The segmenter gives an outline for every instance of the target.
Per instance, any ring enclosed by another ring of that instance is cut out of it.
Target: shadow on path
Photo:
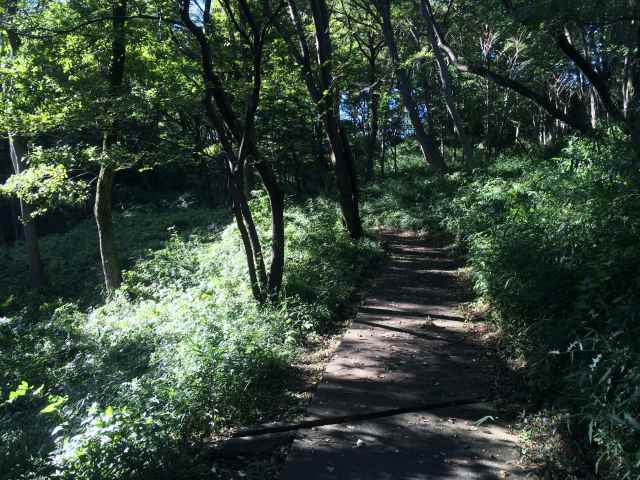
[[[390,259],[331,361],[307,411],[305,420],[362,414],[454,399],[488,397],[492,389],[493,376],[491,366],[483,347],[466,340],[465,325],[456,308],[466,299],[456,274],[460,264],[449,256],[445,243],[417,238],[411,234],[395,232],[383,235],[390,248]],[[298,431],[280,480],[388,480],[524,478],[525,472],[516,465],[519,457],[517,439],[499,419],[499,413],[488,402],[424,412],[405,413],[369,420],[316,427]],[[477,421],[489,416],[499,420],[476,425]]]

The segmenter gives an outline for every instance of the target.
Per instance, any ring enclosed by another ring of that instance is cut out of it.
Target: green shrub
[[[308,336],[329,330],[338,308],[348,300],[365,270],[382,252],[371,239],[353,243],[344,232],[335,206],[321,199],[287,208],[286,225],[287,251],[283,301],[275,306],[260,306],[253,301],[246,279],[246,263],[236,227],[209,228],[211,219],[224,218],[220,212],[182,210],[176,214],[138,208],[115,217],[120,239],[133,241],[137,231],[147,232],[137,237],[137,248],[124,251],[135,255],[124,275],[125,282],[112,302],[92,308],[56,300],[37,308],[28,305],[0,324],[0,363],[9,367],[0,374],[3,402],[22,381],[45,386],[35,394],[33,386],[19,400],[0,404],[0,423],[4,432],[0,449],[0,478],[32,478],[36,476],[80,480],[103,480],[127,478],[206,478],[208,472],[198,454],[198,443],[235,426],[272,418],[287,410],[293,400],[287,390],[300,343]],[[88,226],[83,224],[67,234],[43,239],[45,253],[58,248],[57,242],[84,240],[76,251],[84,255]],[[260,234],[268,246],[269,219],[265,196],[255,193],[253,203]],[[65,399],[50,412],[42,413],[49,399]],[[67,288],[74,288],[66,273],[54,273]],[[76,290],[83,302],[89,302],[94,294]],[[172,228],[168,220],[182,220],[182,229]],[[61,266],[73,265],[76,259],[72,254]],[[51,296],[63,288],[57,284]],[[164,228],[164,239],[157,233]]]
[[[585,440],[595,452],[594,464],[611,478],[637,478],[640,474],[640,385],[639,381],[640,349],[640,176],[627,140],[618,130],[600,132],[598,139],[571,139],[555,158],[546,158],[539,152],[505,154],[496,161],[469,172],[459,172],[436,179],[427,177],[411,164],[403,171],[368,191],[366,212],[374,217],[373,221],[393,227],[448,231],[466,252],[476,292],[492,305],[492,320],[501,333],[505,353],[518,360],[540,405],[571,419],[572,431]]]

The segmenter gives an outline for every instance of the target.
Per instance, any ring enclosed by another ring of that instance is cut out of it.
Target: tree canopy
[[[0,376],[0,424],[2,430],[0,478],[149,478],[172,471],[166,460],[179,451],[180,465],[202,465],[191,448],[203,439],[257,419],[281,414],[287,375],[301,347],[332,330],[341,311],[382,253],[375,228],[402,228],[447,234],[466,258],[478,303],[487,306],[487,320],[501,337],[500,350],[528,386],[527,406],[569,425],[563,439],[579,437],[583,461],[612,478],[636,478],[640,469],[640,403],[638,393],[638,215],[640,135],[640,1],[634,0],[100,0],[0,0],[0,173],[0,308],[0,357],[8,367]]]

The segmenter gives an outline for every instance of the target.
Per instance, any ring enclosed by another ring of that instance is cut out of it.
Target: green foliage
[[[80,206],[86,201],[88,184],[81,180],[70,181],[67,168],[61,164],[52,165],[40,164],[28,168],[17,174],[12,175],[0,188],[0,195],[14,196],[28,203],[34,208],[29,218],[21,219],[26,222],[31,221],[35,218],[46,214],[49,209],[64,206]]]
[[[242,244],[226,213],[194,207],[186,197],[158,208],[131,206],[172,190],[205,192],[210,205],[228,204],[225,167],[219,160],[221,131],[203,118],[201,67],[193,37],[175,23],[180,15],[176,2],[128,2],[121,89],[109,80],[117,70],[113,3],[94,0],[43,2],[15,0],[0,5],[0,131],[26,142],[28,168],[0,186],[0,195],[21,198],[32,206],[40,234],[64,231],[39,239],[47,285],[41,293],[28,289],[24,247],[0,249],[0,370],[0,477],[86,479],[208,477],[196,455],[202,439],[240,424],[274,417],[287,406],[286,384],[299,343],[312,335],[334,330],[336,313],[380,251],[374,240],[353,243],[344,232],[335,208],[322,198],[286,208],[286,265],[282,303],[260,307],[251,299]],[[403,148],[412,137],[375,10],[366,2],[330,2],[333,80],[330,87],[357,168],[401,148],[401,172],[366,187],[363,211],[368,225],[452,233],[467,253],[476,291],[493,306],[492,320],[501,332],[506,352],[523,364],[532,388],[597,447],[600,465],[614,476],[636,477],[640,468],[638,359],[638,171],[620,127],[606,126],[587,139],[572,139],[555,159],[538,152],[502,155],[495,164],[437,177],[425,176],[423,161]],[[554,122],[532,102],[490,80],[451,69],[452,90],[470,139],[487,158],[507,148],[562,141],[568,118],[580,118],[592,107],[601,125],[610,118],[628,133],[636,129],[638,76],[633,74],[638,38],[628,2],[518,1],[432,2],[435,18],[446,26],[446,40],[463,62],[525,86],[566,116]],[[249,46],[253,19],[262,25],[260,96],[253,133],[251,118],[226,123],[233,141],[255,139],[259,158],[249,158],[245,188],[251,189],[258,179],[250,163],[263,160],[271,163],[283,191],[305,197],[327,191],[335,172],[328,158],[321,119],[305,83],[321,71],[302,73],[291,51],[298,43],[285,9],[268,12],[268,2],[247,2],[254,19],[236,2],[205,2],[212,10],[189,9],[195,24],[204,26],[228,104],[214,99],[219,111],[251,112],[253,53]],[[443,98],[434,94],[440,82],[417,2],[394,2],[391,9],[400,63],[407,70],[426,130],[450,160],[458,140]],[[113,301],[101,304],[102,283],[94,221],[80,207],[61,214],[62,207],[85,205],[98,166],[110,166],[117,172],[114,193],[116,248],[125,280]],[[588,69],[553,46],[564,32],[588,65],[612,86],[609,99],[591,87]],[[269,252],[270,224],[267,197],[254,191],[252,201],[264,253]],[[300,5],[307,35],[314,31],[309,8]],[[65,222],[84,213],[86,218],[69,229]],[[6,200],[1,216],[15,217]],[[611,105],[624,105],[624,115]]]
[[[410,153],[399,158],[399,172],[388,176],[381,182],[368,185],[364,193],[363,216],[368,226],[372,228],[377,228],[381,227],[414,230],[422,233],[439,229],[441,219],[446,213],[449,201],[462,181],[459,173],[438,177],[425,175],[424,160],[414,154]]]
[[[287,269],[284,285],[287,295],[295,297],[299,306],[292,306],[295,314],[293,325],[316,331],[325,331],[331,328],[330,322],[337,309],[352,295],[358,282],[365,270],[379,257],[381,252],[377,243],[369,239],[360,240],[355,249],[352,241],[346,233],[334,206],[323,198],[308,201],[304,209],[290,209],[286,216],[288,249],[287,254]],[[309,305],[314,308],[310,311],[302,311],[299,305]]]
[[[287,215],[287,264],[284,302],[275,306],[259,306],[252,298],[246,279],[246,263],[235,226],[224,227],[222,212],[193,209],[174,209],[171,213],[141,208],[125,211],[115,217],[115,227],[124,245],[135,244],[136,260],[129,265],[122,288],[110,303],[92,308],[58,301],[21,308],[15,299],[10,316],[0,324],[0,362],[7,367],[0,374],[3,403],[0,407],[3,436],[0,452],[2,478],[27,478],[31,475],[79,480],[134,478],[198,478],[202,462],[197,453],[200,442],[231,427],[272,418],[287,410],[294,401],[287,390],[299,344],[308,336],[331,329],[333,315],[352,294],[365,269],[381,254],[378,245],[368,239],[354,244],[343,231],[336,208],[328,201],[317,199],[302,207],[290,206]],[[43,239],[43,252],[58,251],[60,243],[78,243],[69,261],[61,266],[90,269],[95,259],[82,263],[89,226],[82,223],[68,233]],[[266,197],[254,194],[253,206],[261,236],[268,237],[269,220]],[[93,279],[80,269],[60,275],[53,270],[57,292],[71,291],[79,275]],[[89,289],[84,304],[93,299]]]
[[[441,179],[423,179],[410,167],[403,173],[370,190],[367,211],[377,216],[376,221],[404,227],[440,229],[453,233],[466,252],[476,292],[492,305],[492,320],[501,334],[505,353],[517,360],[540,404],[568,414],[572,425],[594,449],[598,468],[613,478],[636,478],[640,471],[640,387],[638,366],[640,362],[640,252],[637,247],[640,236],[640,186],[627,141],[616,131],[603,132],[599,140],[572,139],[556,158],[545,158],[536,153],[503,155],[495,163],[469,173],[456,173]]]

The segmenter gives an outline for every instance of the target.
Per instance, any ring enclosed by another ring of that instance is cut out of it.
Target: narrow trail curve
[[[465,299],[458,278],[459,265],[447,252],[445,245],[432,239],[422,239],[409,232],[384,232],[383,239],[390,246],[390,258],[326,369],[324,376],[308,409],[305,420],[312,421],[330,417],[356,416],[363,418],[373,412],[401,410],[405,407],[469,398],[486,398],[491,394],[493,378],[482,347],[465,340],[465,326],[457,308]],[[516,437],[502,424],[490,422],[476,427],[473,423],[489,415],[500,417],[490,403],[476,403],[427,411],[418,411],[300,430],[295,438],[280,480],[392,480],[524,478],[525,474],[517,465],[519,455]]]

